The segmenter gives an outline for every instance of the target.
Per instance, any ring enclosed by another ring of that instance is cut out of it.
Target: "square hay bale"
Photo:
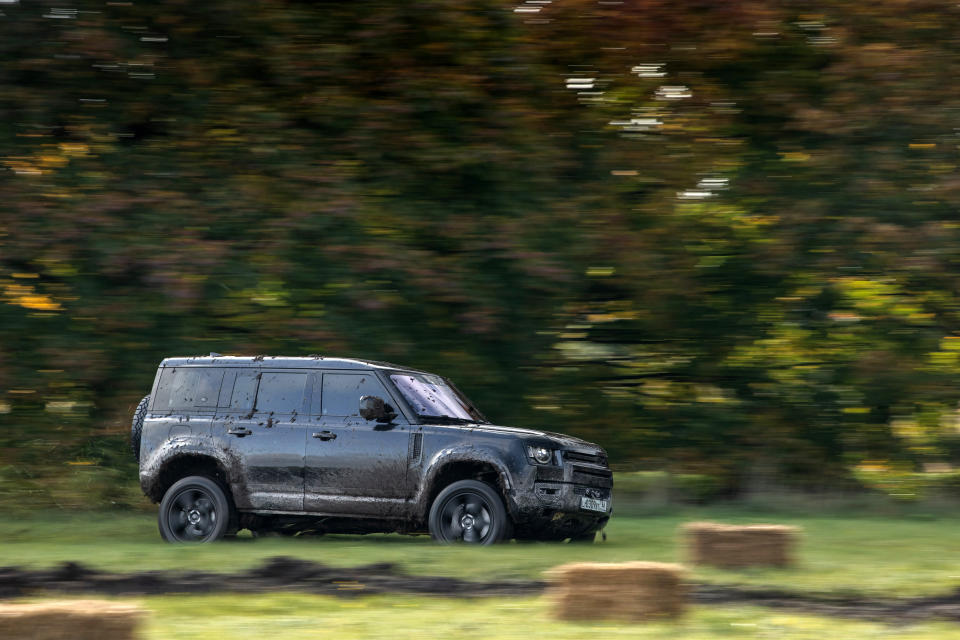
[[[554,568],[546,573],[550,584],[547,594],[552,603],[556,617],[565,620],[590,620],[613,619],[627,621],[672,618],[680,616],[686,608],[687,588],[684,582],[686,572],[680,565],[654,562],[628,562],[624,563],[571,563]]]
[[[757,566],[787,567],[794,563],[794,551],[799,532],[798,527],[769,524],[733,525],[708,522],[694,522],[683,525],[683,531],[686,537],[689,560],[693,564],[714,566],[724,568],[735,568]]]
[[[0,638],[24,640],[132,640],[139,637],[138,628],[146,612],[137,605],[109,601],[87,600],[29,603],[0,603]]]

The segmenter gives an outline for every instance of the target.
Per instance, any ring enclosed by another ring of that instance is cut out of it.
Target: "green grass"
[[[543,570],[568,561],[684,560],[676,532],[682,523],[700,519],[734,523],[776,522],[801,526],[804,531],[797,567],[786,570],[741,570],[691,569],[693,579],[826,593],[860,592],[875,595],[902,596],[950,591],[960,583],[960,516],[916,512],[898,517],[871,515],[803,515],[797,504],[759,510],[756,506],[674,508],[644,515],[637,505],[625,508],[622,500],[608,530],[608,542],[591,545],[511,544],[490,548],[440,547],[427,538],[390,535],[244,539],[210,545],[172,546],[160,541],[153,514],[69,512],[8,516],[0,522],[0,565],[47,566],[70,560],[113,571],[164,569],[238,571],[276,555],[289,555],[340,566],[393,561],[409,572],[475,579],[541,577]],[[579,639],[590,636],[688,640],[756,639],[813,640],[833,638],[926,640],[960,638],[960,625],[934,621],[905,627],[813,616],[742,606],[693,607],[680,621],[636,624],[610,622],[568,623],[554,620],[546,597],[463,599],[404,596],[374,596],[346,599],[291,593],[194,595],[174,595],[138,598],[150,612],[144,639],[252,638],[279,637],[289,640],[313,638],[392,639],[483,637],[498,640],[549,637],[553,640]]]
[[[210,545],[172,546],[159,540],[154,516],[116,512],[93,513],[62,513],[13,517],[0,521],[0,565],[47,566],[66,561],[79,561],[104,570],[122,571],[172,569],[235,571],[255,565],[272,556],[289,555],[342,567],[375,562],[395,562],[408,572],[478,579],[506,578],[527,579],[540,577],[543,570],[565,562],[647,560],[683,562],[685,554],[677,537],[677,526],[692,520],[713,520],[732,523],[771,522],[798,525],[804,529],[797,566],[788,570],[760,569],[729,571],[693,567],[692,576],[698,580],[830,593],[855,592],[901,596],[951,591],[960,584],[960,517],[934,516],[895,519],[876,516],[807,516],[771,513],[759,514],[750,508],[694,507],[652,515],[616,515],[607,529],[608,542],[589,545],[542,543],[503,545],[491,548],[444,547],[433,544],[429,538],[390,535],[241,539]]]
[[[407,640],[445,638],[488,638],[492,640],[528,640],[535,637],[556,640],[579,640],[590,637],[671,640],[820,640],[824,638],[926,640],[960,639],[960,625],[934,621],[894,627],[878,623],[855,621],[780,612],[750,607],[692,607],[682,618],[672,621],[629,623],[609,621],[586,623],[560,622],[553,617],[547,597],[516,599],[459,599],[388,596],[341,599],[325,596],[280,593],[197,596],[170,596],[143,598],[138,601],[151,612],[144,626],[143,640],[196,640],[213,638],[258,639],[267,637],[294,640],[330,638]]]

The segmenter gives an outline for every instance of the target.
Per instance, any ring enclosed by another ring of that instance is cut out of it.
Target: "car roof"
[[[238,356],[211,355],[205,356],[170,357],[164,359],[161,363],[161,367],[196,366],[208,366],[212,365],[230,367],[310,368],[341,369],[376,369],[409,371],[419,373],[430,373],[424,371],[380,361],[367,360],[348,358],[336,358],[320,356],[293,357],[287,356]]]

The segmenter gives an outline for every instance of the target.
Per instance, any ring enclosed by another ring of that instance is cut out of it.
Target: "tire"
[[[227,533],[233,516],[231,506],[224,490],[216,481],[204,476],[189,476],[173,484],[166,492],[160,504],[158,518],[158,524],[161,536],[166,542],[212,542],[220,539]]]
[[[496,490],[486,483],[474,480],[464,480],[452,483],[441,491],[431,506],[428,522],[429,531],[435,541],[446,544],[461,542],[469,544],[489,545],[509,538],[513,528],[502,499]]]
[[[140,456],[140,448],[143,426],[149,403],[151,396],[147,395],[138,404],[133,417],[131,428],[131,435],[130,442],[134,457],[139,462]]]

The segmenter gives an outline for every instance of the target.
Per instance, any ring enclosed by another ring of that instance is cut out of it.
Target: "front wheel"
[[[511,524],[503,502],[496,490],[486,483],[474,480],[463,480],[454,483],[445,488],[434,501],[429,514],[428,525],[430,533],[434,540],[443,543],[465,542],[470,544],[489,545],[508,538]]]
[[[168,542],[211,542],[222,538],[227,532],[231,516],[230,504],[224,491],[218,483],[211,479],[203,476],[191,476],[182,479],[172,485],[165,494],[160,504],[158,521],[161,537]]]

